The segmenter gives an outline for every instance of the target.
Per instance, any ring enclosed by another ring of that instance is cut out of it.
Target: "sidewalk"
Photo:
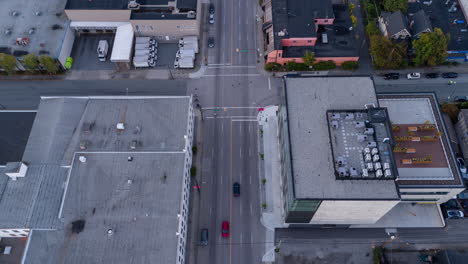
[[[264,175],[265,183],[261,183],[261,201],[266,204],[266,208],[262,209],[261,222],[263,226],[267,229],[265,235],[265,241],[274,241],[274,234],[275,228],[283,228],[289,225],[284,224],[283,209],[283,202],[281,180],[280,160],[278,134],[278,120],[276,114],[278,106],[267,106],[263,111],[258,114],[258,119],[259,125],[262,130],[260,141],[260,152],[264,154],[264,159],[263,166],[260,164],[260,175]],[[265,243],[265,254],[262,259],[263,262],[274,262],[275,258],[274,249],[276,245],[269,243]]]

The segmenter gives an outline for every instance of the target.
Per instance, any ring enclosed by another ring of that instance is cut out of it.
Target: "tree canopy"
[[[385,10],[390,12],[394,12],[399,10],[403,12],[406,12],[408,5],[408,0],[383,0],[383,6]]]
[[[16,70],[16,59],[14,56],[2,53],[0,53],[0,66],[4,69],[7,74],[14,74]]]
[[[406,45],[401,43],[394,43],[386,37],[379,35],[371,35],[370,38],[370,54],[372,55],[374,64],[377,68],[384,69],[395,69],[403,67],[407,64],[407,54]]]
[[[315,54],[314,52],[306,51],[303,57],[304,64],[306,64],[308,66],[313,66],[313,65],[315,61]]]
[[[413,40],[413,47],[415,50],[415,56],[413,61],[416,66],[433,66],[441,64],[446,61],[448,43],[449,41],[449,34],[444,34],[440,28],[435,28],[433,32],[423,33],[419,39]]]
[[[38,58],[35,54],[31,53],[23,57],[22,63],[27,70],[31,72],[33,72],[37,70],[39,65]]]
[[[59,68],[57,64],[54,59],[49,56],[45,55],[43,55],[39,57],[39,61],[41,65],[45,68],[48,73],[55,74],[59,71]]]

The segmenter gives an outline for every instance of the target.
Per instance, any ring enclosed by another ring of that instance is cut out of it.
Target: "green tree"
[[[305,71],[309,69],[307,65],[303,63],[298,63],[294,61],[288,61],[286,65],[286,71]]]
[[[59,70],[59,68],[55,60],[51,57],[46,55],[43,55],[39,57],[39,61],[41,65],[45,68],[48,73],[52,74],[56,74]]]
[[[10,75],[15,73],[16,71],[16,59],[14,56],[2,53],[0,53],[0,66],[4,69],[6,73]]]
[[[370,36],[370,53],[373,58],[373,62],[376,67],[380,69],[396,69],[401,68],[407,65],[407,52],[406,45],[401,43],[394,43],[386,37],[379,35]]]
[[[336,68],[336,65],[334,61],[330,60],[326,61],[321,61],[315,64],[314,64],[313,68],[318,71],[325,70],[331,70]]]
[[[369,37],[373,35],[379,35],[380,33],[380,31],[377,26],[374,22],[370,22],[367,26],[366,24],[366,33],[367,33]]]
[[[304,64],[306,64],[308,66],[313,66],[313,65],[315,61],[315,54],[314,52],[306,51],[306,52],[303,57]]]
[[[350,16],[350,17],[352,25],[354,26],[352,27],[356,27],[357,23],[357,17],[353,15]]]
[[[449,34],[444,34],[440,28],[435,28],[433,32],[425,33],[421,35],[419,39],[413,40],[413,46],[415,50],[415,56],[413,61],[416,66],[433,66],[441,64],[446,61],[448,43],[449,41]]]
[[[383,0],[383,6],[385,10],[390,12],[394,12],[399,10],[403,12],[406,12],[408,5],[408,0]]]
[[[378,17],[378,9],[377,11],[378,6],[373,4],[375,3],[368,0],[364,0],[363,2],[364,8],[366,12],[367,16],[367,20],[371,22],[372,22],[372,20]]]
[[[272,63],[266,63],[264,67],[266,71],[280,71],[282,69],[282,65],[281,64],[270,62]]]
[[[22,63],[29,72],[33,72],[37,71],[39,65],[38,58],[35,54],[31,53],[23,57]]]
[[[359,65],[357,61],[346,61],[342,63],[341,68],[345,70],[351,70],[353,71],[358,69],[359,67]]]

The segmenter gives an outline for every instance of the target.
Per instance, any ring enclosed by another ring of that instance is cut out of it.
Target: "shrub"
[[[51,57],[46,55],[43,55],[39,57],[39,61],[40,63],[45,69],[49,74],[54,74],[58,73],[59,69],[59,68],[55,60]]]
[[[265,209],[266,209],[266,205],[267,207],[266,203],[262,203],[262,208]]]
[[[347,62],[343,62],[343,64],[341,66],[342,69],[347,70],[351,70],[353,71],[358,69],[359,67],[359,65],[357,61],[345,61]]]
[[[275,63],[266,63],[264,67],[266,71],[280,71],[282,68],[281,64]]]
[[[265,154],[261,153],[259,155],[262,160],[264,159],[264,155]]]
[[[444,103],[442,106],[442,112],[448,114],[448,115],[451,119],[453,123],[456,123],[458,118],[459,109],[457,105],[456,104]]]
[[[357,23],[357,17],[353,15],[350,16],[350,17],[353,27],[356,27]]]
[[[262,180],[262,184],[266,184],[266,179],[264,177]]]
[[[192,177],[196,176],[196,174],[197,170],[195,166],[192,166],[190,170],[190,173]]]
[[[35,54],[31,53],[23,57],[22,63],[26,69],[26,70],[30,72],[34,72],[37,71],[39,64],[38,58]]]
[[[306,64],[302,63],[298,63],[294,61],[289,61],[286,65],[286,71],[305,71],[309,69],[309,68]]]
[[[197,146],[193,146],[192,149],[193,156],[194,155],[196,155],[197,151]]]
[[[16,71],[16,59],[14,56],[6,54],[1,53],[0,56],[0,65],[5,71],[8,75],[14,74]]]
[[[334,61],[328,60],[330,61],[321,61],[313,65],[314,70],[320,71],[323,70],[328,70],[335,69],[336,67],[336,65]]]
[[[366,32],[368,36],[377,35],[381,34],[380,33],[380,31],[377,26],[374,22],[370,22],[367,26],[366,24]]]
[[[308,66],[313,66],[313,65],[315,61],[315,54],[314,52],[306,51],[303,57],[304,64],[306,64]]]

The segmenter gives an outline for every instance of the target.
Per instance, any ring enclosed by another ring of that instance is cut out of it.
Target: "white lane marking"
[[[223,134],[223,127],[224,127],[222,122],[221,125],[221,131]]]
[[[251,232],[251,244],[253,244],[253,232]]]
[[[260,107],[254,106],[255,107],[249,106],[219,106],[217,107],[205,107],[201,109],[206,110],[210,110],[223,108],[230,109],[244,109],[244,108],[248,109],[252,108],[250,109],[256,109]]]
[[[251,203],[250,205],[250,214],[252,215],[253,214],[252,205]]]
[[[242,203],[240,203],[240,217],[242,214]]]
[[[268,89],[271,90],[271,81],[269,77],[268,80]]]
[[[257,120],[255,119],[238,119],[236,120],[232,120],[233,122],[237,122],[235,121],[240,122],[257,122]]]
[[[251,156],[251,148],[249,144],[249,156]]]
[[[221,116],[217,117],[211,116],[205,117],[207,119],[216,119],[214,118],[219,119],[240,119],[238,118],[245,119],[252,119],[257,117],[253,116]]]
[[[224,177],[220,176],[221,182],[221,186],[223,183],[223,178]]]
[[[242,147],[240,147],[240,156],[242,159]]]
[[[212,148],[211,159],[212,160],[214,160],[214,148]]]
[[[201,76],[202,78],[207,77],[235,77],[252,76],[262,76],[259,74],[220,74],[218,75],[205,75]]]
[[[251,131],[251,125],[250,124],[248,125],[249,129],[249,135]]]
[[[240,123],[239,128],[239,134],[242,134],[242,123]]]
[[[210,217],[211,219],[212,212],[212,208],[210,206]]]
[[[249,177],[250,177],[250,181],[249,179],[251,185],[252,183],[252,178],[251,173]]]
[[[244,234],[240,233],[240,242],[242,246],[242,239],[243,235]]]

